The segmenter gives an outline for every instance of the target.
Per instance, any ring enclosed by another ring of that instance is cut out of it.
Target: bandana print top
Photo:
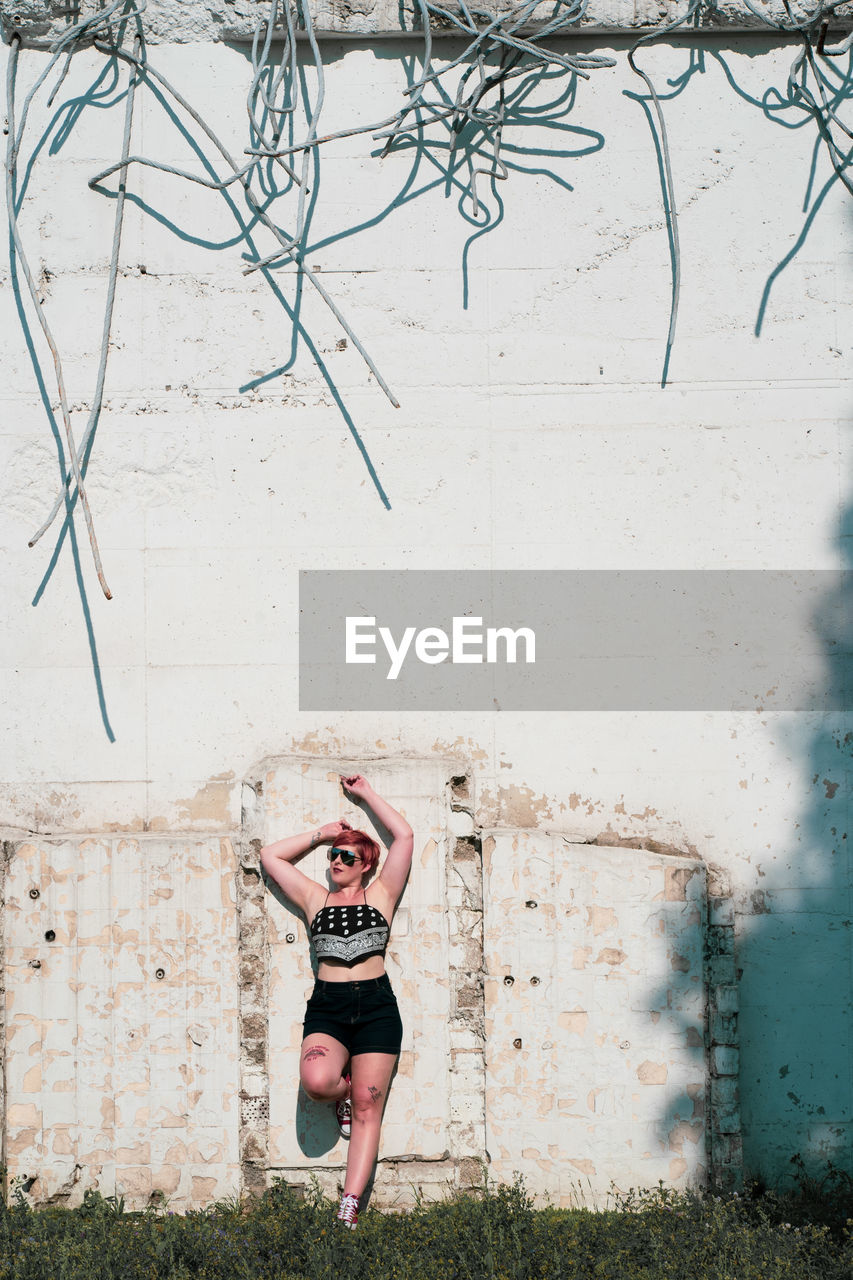
[[[316,956],[320,960],[336,960],[351,965],[375,955],[384,955],[388,942],[390,929],[387,920],[376,908],[367,903],[366,896],[363,904],[349,903],[342,905],[329,905],[327,894],[326,903],[316,914],[310,925],[310,932]]]

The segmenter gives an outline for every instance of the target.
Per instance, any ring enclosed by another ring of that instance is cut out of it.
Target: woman
[[[382,1114],[390,1081],[401,1043],[402,1025],[384,963],[390,925],[411,867],[414,834],[405,819],[375,792],[360,774],[340,779],[347,797],[365,803],[391,836],[391,844],[380,874],[372,879],[380,854],[378,843],[343,820],[267,845],[261,852],[262,867],[306,917],[318,963],[317,981],[307,1006],[300,1063],[300,1084],[311,1099],[334,1103],[341,1133],[350,1139],[343,1196],[336,1218],[347,1227],[356,1228],[359,1202],[377,1161]],[[320,844],[328,845],[330,890],[303,875],[292,863]]]

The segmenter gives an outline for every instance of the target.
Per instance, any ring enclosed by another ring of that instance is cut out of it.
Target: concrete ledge
[[[269,12],[269,4],[253,0],[149,0],[143,18],[146,39],[152,43],[243,42],[251,40],[258,20]],[[315,31],[319,36],[340,38],[417,36],[422,27],[419,6],[409,0],[335,0],[312,0],[311,10]],[[6,41],[16,30],[28,45],[45,47],[66,33],[74,22],[82,22],[102,9],[97,0],[2,0],[0,11]],[[661,0],[592,0],[574,30],[589,35],[639,34],[663,29],[685,15],[688,4]],[[769,0],[761,6],[767,21],[757,18],[742,0],[722,0],[714,9],[709,5],[685,31],[700,32],[790,30],[792,25],[780,0]],[[848,29],[853,23],[853,3],[843,5],[832,17],[833,29]],[[795,22],[806,22],[819,12],[819,5],[796,3],[793,7]],[[545,3],[533,13],[530,29],[554,16],[552,5]],[[460,36],[453,22],[434,22],[434,36]],[[489,0],[484,7],[496,14],[510,12],[513,6],[499,0]]]

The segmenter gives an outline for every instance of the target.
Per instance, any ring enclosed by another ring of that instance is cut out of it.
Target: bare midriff
[[[349,965],[341,961],[325,959],[319,961],[317,973],[318,980],[344,983],[379,978],[385,974],[384,960],[382,956],[377,955],[368,957],[362,961]]]

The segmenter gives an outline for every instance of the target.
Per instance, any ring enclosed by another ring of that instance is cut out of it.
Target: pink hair
[[[335,842],[335,847],[352,849],[361,856],[363,873],[368,873],[374,870],[379,860],[380,854],[380,846],[369,835],[359,830],[353,829],[342,832]]]

